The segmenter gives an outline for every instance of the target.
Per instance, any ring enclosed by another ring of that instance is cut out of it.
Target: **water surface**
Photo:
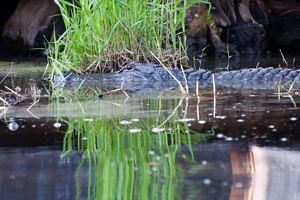
[[[6,87],[13,88],[19,86],[28,93],[27,98],[10,107],[1,107],[0,138],[0,149],[1,177],[0,191],[2,199],[204,199],[229,199],[233,200],[248,199],[264,200],[299,199],[300,183],[300,122],[299,96],[295,93],[278,95],[275,91],[262,92],[252,91],[218,91],[215,97],[210,90],[200,91],[199,95],[183,95],[177,90],[156,93],[140,94],[113,92],[102,96],[92,95],[94,91],[76,91],[81,94],[74,99],[70,99],[66,90],[63,97],[52,98],[47,94],[49,86],[40,80],[41,72],[20,76],[10,76],[1,84],[0,89],[7,91]],[[33,90],[32,84],[40,91],[39,95],[28,92]]]

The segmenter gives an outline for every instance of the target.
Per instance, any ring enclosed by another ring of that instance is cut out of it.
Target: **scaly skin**
[[[202,69],[195,71],[191,70],[191,69],[183,71],[176,68],[168,69],[169,71],[159,65],[151,64],[144,64],[136,62],[133,62],[113,74],[107,75],[100,75],[96,74],[88,75],[69,75],[60,85],[67,88],[78,87],[96,87],[96,86],[126,89],[136,92],[146,92],[159,91],[179,87],[178,82],[174,80],[174,76],[183,85],[188,84],[189,88],[195,87],[197,81],[200,88],[207,88],[212,86],[212,78],[214,74],[216,86],[219,88],[228,88],[254,90],[269,90],[274,89],[276,85],[280,84],[281,85],[294,82],[294,88],[299,88],[300,84],[300,69],[296,70],[270,67],[266,68],[254,68],[229,71],[225,71],[214,73],[210,71]],[[60,77],[56,77],[55,82],[57,85],[62,80]]]

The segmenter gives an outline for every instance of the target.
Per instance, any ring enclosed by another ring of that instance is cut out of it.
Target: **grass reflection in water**
[[[88,199],[175,199],[181,196],[179,191],[176,190],[178,178],[184,176],[185,171],[181,168],[180,163],[176,163],[176,158],[181,155],[181,149],[184,144],[190,149],[190,155],[184,156],[184,158],[193,162],[192,143],[200,143],[206,141],[208,135],[194,134],[188,128],[187,121],[179,122],[178,119],[182,118],[181,114],[183,109],[182,100],[175,100],[177,105],[171,113],[167,115],[162,111],[168,108],[171,100],[165,101],[159,99],[155,100],[148,100],[149,110],[157,110],[157,116],[152,116],[136,119],[129,116],[125,116],[113,118],[95,118],[91,119],[71,118],[67,119],[68,129],[65,137],[63,157],[71,155],[72,151],[77,150],[84,152],[75,177],[77,184],[76,188],[78,200],[83,196],[82,191],[87,190]],[[82,179],[83,175],[82,168],[84,165],[88,165],[88,173],[85,180]],[[82,181],[87,181],[88,188],[82,188]]]

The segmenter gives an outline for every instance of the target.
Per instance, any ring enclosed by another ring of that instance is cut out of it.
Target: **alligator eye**
[[[128,65],[126,68],[126,70],[130,71],[131,69],[132,71],[133,67],[132,65]]]

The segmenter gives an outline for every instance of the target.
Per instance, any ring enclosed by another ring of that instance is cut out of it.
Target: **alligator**
[[[111,74],[88,74],[80,75],[69,73],[67,73],[62,76],[58,75],[54,77],[54,85],[67,88],[90,87],[94,87],[115,88],[133,91],[134,92],[147,92],[160,91],[175,88],[181,86],[188,86],[188,88],[195,88],[197,84],[201,88],[210,88],[214,85],[218,88],[227,88],[249,90],[272,90],[278,87],[276,86],[291,85],[296,89],[298,89],[300,85],[300,69],[277,68],[269,67],[264,68],[260,67],[228,71],[214,72],[203,69],[194,70],[190,69],[185,70],[177,68],[165,68],[160,65],[151,63],[146,63],[132,62],[119,70]]]

